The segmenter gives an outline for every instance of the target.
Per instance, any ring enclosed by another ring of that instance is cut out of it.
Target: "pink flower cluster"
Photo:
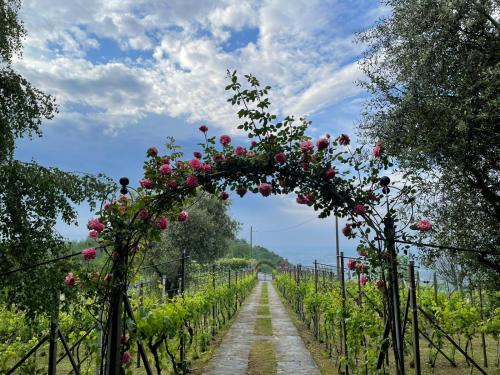
[[[76,283],[76,278],[74,276],[73,272],[69,272],[67,276],[65,278],[65,282],[68,287],[72,288]]]
[[[199,159],[195,158],[190,160],[189,161],[188,163],[190,167],[193,171],[199,171],[203,169],[203,164]]]
[[[265,197],[269,196],[270,195],[272,191],[272,187],[270,184],[266,183],[261,183],[258,188],[260,193]]]
[[[87,227],[90,231],[89,232],[89,237],[94,239],[98,237],[101,232],[105,229],[105,225],[101,222],[99,218],[93,218],[87,223]]]
[[[373,149],[372,153],[375,158],[377,158],[381,156],[382,154],[382,148],[380,143],[377,143]]]
[[[188,214],[189,213],[185,211],[181,211],[178,216],[178,220],[181,222],[183,222],[187,221],[189,216]]]
[[[83,256],[84,260],[92,260],[96,258],[96,249],[94,248],[89,248],[82,250],[82,252],[81,252]]]
[[[344,145],[345,146],[350,144],[350,140],[349,136],[345,134],[341,134],[341,135],[337,140],[340,145]]]
[[[321,138],[317,141],[316,146],[318,150],[323,150],[327,148],[328,148],[329,144],[329,140],[326,138]]]
[[[169,222],[167,218],[163,216],[159,218],[156,223],[159,229],[164,230],[168,228],[169,224]]]
[[[225,146],[229,145],[231,141],[231,137],[227,135],[222,135],[220,138],[220,143],[224,146]]]
[[[159,169],[161,175],[170,175],[172,172],[172,167],[168,164],[162,164]]]
[[[275,154],[274,159],[277,163],[282,164],[284,164],[285,163],[287,158],[285,153],[281,152]]]
[[[308,140],[309,141],[304,141],[299,144],[301,145],[299,145],[302,152],[305,153],[313,151],[314,147],[313,143],[312,142]]]
[[[188,176],[186,179],[186,185],[191,188],[196,188],[199,184],[198,178],[195,176]],[[196,158],[195,160],[197,160]]]
[[[432,224],[429,220],[425,219],[418,221],[416,225],[417,229],[422,232],[427,232],[431,230],[432,228]]]
[[[362,204],[355,204],[354,209],[354,213],[357,215],[362,215],[366,213],[366,207]]]
[[[152,188],[153,184],[153,181],[151,179],[147,178],[144,178],[139,181],[142,188],[148,189]]]
[[[245,148],[241,146],[237,146],[235,149],[235,154],[239,156],[244,156],[247,152]]]

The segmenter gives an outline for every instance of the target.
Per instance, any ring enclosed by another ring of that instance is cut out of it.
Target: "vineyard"
[[[122,359],[126,366],[127,373],[170,373],[174,374],[185,373],[192,363],[208,350],[216,335],[226,327],[256,283],[256,275],[253,271],[215,266],[198,268],[193,272],[186,271],[178,276],[184,279],[185,288],[181,282],[180,289],[168,290],[159,278],[138,281],[129,289],[128,308],[132,309],[125,324],[129,333],[121,339],[126,348]],[[70,373],[93,374],[100,371],[103,343],[106,327],[100,326],[92,308],[92,301],[80,300],[65,306],[63,297],[61,310],[56,316],[56,321],[46,318],[30,320],[22,313],[5,308],[0,309],[0,373],[38,374],[53,371],[49,366],[57,366],[57,374]],[[59,338],[63,346],[53,353],[50,343]],[[55,355],[55,363],[49,364],[50,355]],[[58,333],[50,332],[54,324],[58,327]]]
[[[384,286],[380,281],[380,274],[372,271],[361,274],[351,267],[347,267],[341,273],[336,267],[317,263],[312,267],[295,267],[280,270],[275,277],[275,283],[283,298],[293,311],[311,331],[317,341],[323,345],[325,351],[337,367],[354,374],[392,373],[394,369],[394,358],[387,349],[390,338],[386,336],[387,330],[385,315],[387,311]],[[415,285],[416,305],[410,302],[411,286],[410,269],[399,269],[403,282],[400,292],[402,302],[404,347],[407,373],[414,372],[416,355],[422,363],[422,373],[457,374],[482,373],[495,373],[499,371],[500,306],[498,293],[486,293],[471,286],[466,290],[444,291],[442,287],[418,282]],[[412,323],[415,315],[419,321],[417,327]],[[415,329],[418,333],[418,341],[414,340]]]

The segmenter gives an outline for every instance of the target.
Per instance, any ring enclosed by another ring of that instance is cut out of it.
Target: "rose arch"
[[[228,73],[230,82],[226,89],[232,93],[228,102],[238,107],[239,129],[245,131],[252,143],[247,146],[234,146],[230,135],[212,136],[207,126],[203,125],[199,128],[203,141],[192,157],[186,158],[172,138],[166,146],[167,152],[163,153],[154,147],[149,148],[144,166],[144,176],[135,190],[131,187],[128,178],[121,178],[119,192],[105,203],[95,217],[88,222],[89,236],[97,240],[99,247],[84,250],[83,255],[87,260],[94,259],[97,249],[109,254],[109,262],[99,275],[69,273],[65,282],[71,287],[77,283],[97,285],[97,290],[103,304],[107,304],[108,329],[106,351],[106,373],[119,374],[122,367],[121,361],[124,350],[122,339],[125,334],[124,316],[130,308],[126,299],[128,282],[137,255],[147,250],[146,242],[159,238],[161,232],[168,228],[170,221],[189,221],[189,208],[198,189],[227,200],[231,190],[241,197],[252,192],[266,197],[279,194],[294,194],[298,204],[310,206],[324,219],[332,214],[350,220],[343,231],[346,236],[353,237],[357,231],[366,240],[368,256],[380,261],[380,249],[367,239],[369,231],[375,231],[377,240],[393,236],[394,227],[389,216],[382,218],[374,208],[388,191],[389,180],[379,178],[381,171],[391,166],[389,159],[384,155],[382,146],[378,143],[369,155],[362,147],[351,149],[349,136],[342,134],[334,136],[326,135],[314,141],[305,134],[310,122],[304,118],[297,120],[290,116],[281,118],[268,112],[271,103],[267,97],[270,87],[261,87],[256,78],[248,74],[245,87],[239,82],[236,72]],[[387,264],[396,262],[393,242],[390,250]],[[385,219],[385,234],[381,225]]]

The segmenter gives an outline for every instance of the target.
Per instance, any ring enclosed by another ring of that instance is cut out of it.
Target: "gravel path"
[[[252,342],[261,337],[253,335],[253,333],[263,283],[268,283],[269,299],[269,305],[271,312],[273,331],[272,338],[276,354],[278,374],[303,375],[320,375],[319,371],[286,311],[271,282],[267,281],[259,281],[257,285],[243,306],[236,320],[225,336],[220,347],[204,371],[204,375],[246,375],[248,368],[248,358]]]

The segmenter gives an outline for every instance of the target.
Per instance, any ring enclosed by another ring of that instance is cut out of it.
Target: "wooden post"
[[[414,266],[414,262],[412,259],[409,263],[409,265],[410,301],[412,316],[413,343],[413,349],[414,363],[415,375],[421,375],[420,351],[419,342],[418,314],[416,294],[415,277]]]
[[[57,361],[57,354],[58,328],[59,302],[60,302],[60,293],[61,292],[57,291],[54,297],[54,305],[53,310],[51,314],[50,327],[49,350],[49,354],[48,375],[56,375],[57,371],[56,369]]]

